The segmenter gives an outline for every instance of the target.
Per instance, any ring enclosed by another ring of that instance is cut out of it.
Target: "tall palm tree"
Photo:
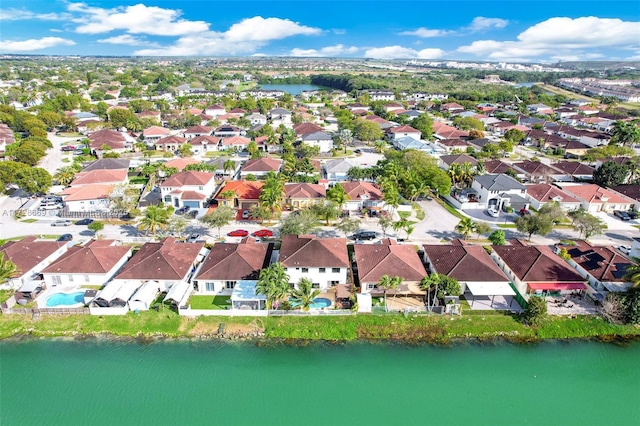
[[[4,282],[7,279],[11,278],[18,270],[17,265],[10,260],[9,258],[5,258],[4,253],[0,253],[0,283]]]
[[[286,273],[281,263],[277,262],[272,264],[268,267],[261,270],[256,285],[256,293],[265,295],[267,299],[265,308],[270,309],[273,307],[274,303],[284,298],[289,293],[290,289],[288,282],[289,281],[289,277]]]
[[[626,272],[623,278],[629,282],[633,283],[633,287],[640,287],[640,257],[632,257],[633,264],[628,266],[626,269]]]
[[[474,167],[471,163],[467,162],[460,164],[460,177],[461,183],[465,184],[466,185],[470,185],[473,179],[474,173]]]
[[[293,297],[296,304],[296,308],[304,311],[308,311],[314,300],[320,293],[320,289],[314,289],[311,281],[307,278],[301,278],[298,284],[297,289],[291,289],[290,292],[291,296]]]
[[[166,209],[156,206],[151,206],[146,209],[145,215],[140,221],[138,228],[152,233],[154,240],[156,236],[156,233],[160,230],[166,229],[170,215],[170,211]]]
[[[461,181],[462,172],[461,169],[460,164],[456,163],[450,165],[448,170],[446,171],[449,175],[454,186],[457,187]]]
[[[58,170],[53,177],[60,185],[66,186],[70,184],[75,178],[76,173],[72,166],[66,166],[59,169]]]
[[[339,208],[341,211],[346,201],[350,200],[350,196],[346,193],[343,186],[339,184],[337,184],[332,187],[326,191],[326,198],[329,200],[334,202]]]
[[[438,291],[438,287],[442,284],[442,276],[439,274],[433,273],[428,276],[423,277],[419,285],[421,289],[425,290],[425,297],[427,298],[426,302],[428,307],[430,306],[430,300],[431,289],[434,288],[434,297],[432,306],[435,306]]]
[[[231,159],[227,159],[227,160],[223,162],[223,171],[226,175],[227,171],[234,171],[236,167],[236,163]]]
[[[388,313],[387,294],[388,290],[396,290],[399,286],[402,281],[399,277],[390,277],[385,274],[380,279],[378,283],[378,287],[384,289],[384,293],[385,309]],[[394,297],[395,299],[395,292]]]
[[[265,184],[262,189],[259,198],[261,204],[273,211],[280,206],[284,191],[284,184],[274,172],[269,172],[265,180]]]
[[[466,217],[462,219],[461,219],[459,223],[456,225],[455,230],[463,236],[463,239],[467,239],[467,238],[474,230],[475,229],[475,225],[471,218]]]

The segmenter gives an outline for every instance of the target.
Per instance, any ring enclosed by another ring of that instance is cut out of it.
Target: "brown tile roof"
[[[284,185],[285,198],[302,198],[306,199],[311,198],[325,198],[326,194],[326,189],[324,185],[317,184],[303,183],[293,183],[289,184]]]
[[[468,143],[460,139],[446,139],[438,141],[438,143],[445,146],[454,147],[464,147],[468,146]]]
[[[261,243],[256,243],[251,239],[247,239],[246,242],[238,244],[224,243],[219,243],[214,245],[204,262],[196,278],[198,280],[257,280],[261,268],[266,268],[269,264],[273,248],[273,244]]]
[[[523,171],[527,174],[533,176],[543,176],[556,175],[561,174],[560,172],[539,161],[524,160],[524,161],[512,164],[514,167]]]
[[[108,198],[114,189],[114,184],[92,184],[89,185],[66,188],[61,194],[64,198],[64,202],[73,201],[94,200]]]
[[[230,146],[235,145],[248,145],[251,141],[250,139],[245,137],[239,136],[233,136],[231,137],[227,137],[222,139],[222,145]]]
[[[212,128],[208,126],[197,125],[195,126],[190,127],[183,132],[186,134],[209,134],[211,133],[213,129]]]
[[[43,273],[92,274],[100,274],[109,272],[122,258],[131,254],[131,247],[127,246],[113,246],[114,240],[92,240],[83,246],[74,246],[68,249],[68,251],[42,271]]]
[[[591,167],[580,162],[574,161],[561,161],[556,163],[551,164],[551,166],[562,171],[567,174],[572,175],[592,175],[595,169]]]
[[[527,190],[527,194],[536,200],[543,202],[559,201],[565,203],[570,202],[575,203],[579,203],[580,201],[556,186],[543,183],[541,184],[525,184]]]
[[[516,172],[510,165],[499,160],[490,160],[484,162],[484,166],[487,173],[492,174],[505,174],[509,170]]]
[[[192,186],[201,186],[205,185],[215,178],[215,174],[213,173],[197,171],[186,171],[184,172],[180,172],[173,175],[164,181],[161,185],[163,187],[179,187],[187,185]]]
[[[522,282],[583,282],[586,280],[582,277],[570,267],[547,246],[492,246],[493,250],[505,263]]]
[[[88,139],[92,142],[92,146],[94,142],[96,143],[119,142],[125,143],[126,139],[121,133],[115,130],[109,129],[102,129],[88,135]]]
[[[421,133],[421,131],[407,125],[402,125],[404,126],[394,127],[389,129],[388,131],[392,133]]]
[[[192,146],[205,144],[208,145],[218,145],[220,140],[220,138],[215,136],[205,135],[201,135],[203,136],[198,136],[190,140],[190,143]]]
[[[90,164],[82,169],[82,172],[88,172],[94,170],[117,170],[119,169],[128,170],[130,165],[130,159],[125,159],[103,158],[95,161]]]
[[[435,273],[443,274],[464,282],[503,282],[509,280],[503,272],[495,263],[482,246],[462,245],[424,245],[423,248],[434,269]]]
[[[0,247],[0,253],[4,253],[4,258],[12,261],[17,266],[17,270],[12,277],[18,277],[29,271],[66,244],[65,242],[47,241],[35,241],[37,237],[30,236],[18,241],[9,241]]]
[[[294,126],[293,129],[298,136],[300,136],[313,133],[324,130],[323,128],[315,124],[311,123],[301,123],[299,124]]]
[[[221,189],[215,199],[220,199],[219,197],[220,193],[227,191],[234,191],[236,195],[236,198],[243,200],[256,200],[260,197],[261,190],[264,185],[264,182],[256,181],[251,181],[242,180],[238,181],[232,181],[226,182],[225,186]]]
[[[280,251],[280,262],[286,267],[349,267],[349,262],[346,243],[346,238],[315,238],[315,236],[306,236],[284,235]]]
[[[155,243],[145,243],[140,249],[125,265],[115,278],[120,279],[182,280],[186,277],[201,250],[204,246],[204,243],[177,243],[174,238],[167,238],[162,241]]]
[[[125,182],[127,178],[128,169],[99,169],[86,172],[80,172],[76,174],[76,178],[71,182],[70,186],[80,186],[94,184],[117,184]]]
[[[568,248],[568,253],[572,259],[596,279],[601,282],[627,282],[622,278],[626,273],[626,268],[633,264],[629,259],[617,253],[614,248],[605,246],[593,246],[587,242],[582,240],[576,240],[576,246]]]
[[[474,166],[479,162],[474,158],[468,155],[464,154],[457,154],[455,155],[444,155],[440,156],[441,160],[448,165],[469,163]]]
[[[186,138],[174,135],[172,135],[160,139],[154,144],[158,145],[162,145],[173,144],[181,145],[187,142]]]
[[[638,201],[640,200],[640,185],[634,184],[624,184],[622,185],[618,185],[610,188],[613,190],[626,196]]]
[[[282,160],[275,159],[268,157],[263,157],[261,158],[248,160],[242,168],[242,172],[259,172],[278,171],[282,164]]]
[[[341,182],[340,184],[348,195],[351,200],[362,200],[364,195],[369,200],[382,200],[383,196],[382,192],[378,187],[371,183],[367,182]]]
[[[385,244],[368,244],[354,245],[357,266],[360,283],[375,283],[379,282],[382,276],[387,275],[391,277],[396,276],[402,277],[406,281],[419,281],[427,275],[426,271],[414,247],[410,245],[398,245],[394,243],[389,243]]]
[[[601,187],[595,184],[582,184],[578,185],[567,185],[563,186],[563,190],[586,202],[598,204],[606,202],[610,204],[628,204],[633,203],[633,200],[617,193]],[[603,197],[607,199],[605,202]]]

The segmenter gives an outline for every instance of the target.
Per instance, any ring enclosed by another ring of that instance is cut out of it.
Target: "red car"
[[[228,233],[227,235],[233,237],[244,237],[249,235],[249,233],[248,231],[239,229],[240,230],[235,230]]]
[[[267,229],[262,229],[252,233],[252,236],[257,237],[271,237],[273,236],[273,232]]]

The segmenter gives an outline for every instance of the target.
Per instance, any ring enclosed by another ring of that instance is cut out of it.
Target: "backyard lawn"
[[[191,309],[202,309],[223,310],[227,309],[230,305],[229,300],[231,296],[212,296],[196,295],[190,297],[190,305]]]

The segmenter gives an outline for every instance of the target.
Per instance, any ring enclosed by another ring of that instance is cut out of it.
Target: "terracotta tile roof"
[[[412,245],[398,245],[394,243],[387,242],[387,244],[368,244],[354,245],[356,261],[360,283],[375,283],[379,282],[382,276],[387,275],[391,277],[396,276],[402,277],[406,281],[419,281],[427,275],[426,271],[415,249]]]
[[[213,173],[197,171],[187,171],[183,172],[180,172],[173,175],[164,181],[160,186],[163,187],[181,187],[186,185],[193,186],[203,186],[207,184],[212,180],[215,179],[215,174]]]
[[[484,162],[484,166],[487,173],[494,174],[505,174],[509,170],[516,172],[510,165],[499,160],[490,160]]]
[[[504,273],[491,258],[482,246],[462,245],[424,245],[423,248],[434,269],[435,273],[443,274],[464,282],[503,282],[509,280]]]
[[[192,157],[187,157],[183,158],[179,158],[171,160],[163,164],[167,167],[175,167],[180,171],[181,171],[188,165],[195,164],[199,164],[199,161],[196,160]]]
[[[595,170],[595,169],[587,165],[577,161],[562,161],[555,163],[551,164],[551,166],[562,171],[567,174],[572,175],[587,175],[591,176]]]
[[[117,170],[119,169],[128,170],[130,165],[130,160],[126,159],[103,158],[95,161],[90,164],[82,169],[82,172],[87,172],[95,170]]]
[[[562,203],[579,203],[579,200],[556,186],[544,183],[539,184],[525,184],[527,190],[527,194],[536,200],[543,202],[547,202],[558,201]]]
[[[205,144],[208,145],[218,145],[220,141],[220,138],[218,137],[207,135],[201,135],[203,136],[198,136],[190,140],[190,143],[192,146]]]
[[[100,274],[109,272],[122,258],[131,254],[131,247],[127,246],[118,246],[112,245],[116,240],[92,240],[83,246],[74,246],[68,249],[68,251],[42,271],[43,273],[92,274]]]
[[[145,243],[135,255],[127,262],[119,273],[115,277],[115,279],[162,280],[181,280],[185,278],[190,271],[191,267],[204,245],[204,243],[177,243],[174,238],[167,238],[162,241],[155,243]]]
[[[582,184],[578,185],[564,185],[562,189],[580,199],[592,204],[599,204],[605,202],[609,204],[626,204],[633,203],[633,200],[617,193],[601,187],[595,184]]]
[[[306,236],[284,235],[282,240],[282,244],[280,250],[280,262],[286,267],[349,267],[349,262],[346,243],[346,238],[315,238],[315,236]]]
[[[317,184],[303,183],[293,183],[289,184],[285,184],[284,187],[285,198],[301,198],[305,199],[312,198],[325,198],[326,194],[326,189],[324,185]]]
[[[158,126],[152,126],[148,128],[143,130],[143,135],[144,137],[153,136],[164,136],[169,135],[171,131],[170,129]]]
[[[340,184],[348,195],[351,200],[360,200],[364,199],[371,200],[382,200],[383,196],[382,192],[378,187],[371,183],[367,182],[340,182]]]
[[[275,159],[268,157],[263,157],[258,159],[252,159],[247,161],[242,168],[242,172],[259,172],[278,171],[282,164],[282,160]]]
[[[464,147],[468,146],[468,143],[460,139],[444,139],[437,142],[445,146],[454,147]]]
[[[626,273],[626,268],[633,264],[629,259],[619,254],[613,247],[601,246],[593,246],[587,242],[582,240],[576,240],[576,246],[568,248],[568,253],[574,261],[587,271],[591,275],[600,282],[627,282],[622,278]]]
[[[179,145],[183,144],[187,142],[186,138],[174,135],[172,135],[160,139],[154,144],[159,145],[175,144]]]
[[[120,142],[124,143],[127,139],[121,133],[115,130],[109,129],[102,129],[88,135],[88,139],[90,140],[92,144],[95,143]]]
[[[251,239],[247,239],[246,242],[238,244],[220,243],[214,245],[204,262],[196,278],[198,280],[257,280],[260,270],[267,267],[270,262],[271,255],[273,248],[273,244],[260,243],[256,243]]]
[[[36,241],[36,237],[30,236],[18,241],[9,241],[0,247],[0,253],[4,253],[4,258],[12,261],[17,266],[17,270],[12,276],[13,278],[21,276],[46,259],[66,244],[65,242],[47,241]]]
[[[321,127],[315,124],[311,123],[301,123],[299,124],[294,126],[293,129],[296,133],[299,137],[300,136],[313,133],[318,131],[322,131],[325,130]]]
[[[91,149],[97,151],[102,150],[104,146],[106,146],[113,150],[121,150],[125,148],[125,141],[105,140],[98,139],[96,140],[92,140],[89,145]]]
[[[248,145],[251,141],[250,139],[245,137],[239,136],[233,136],[231,137],[223,138],[222,141],[222,145],[228,146],[235,145]]]
[[[202,200],[206,199],[206,195],[195,191],[185,191],[181,193],[180,198],[182,200]]]
[[[61,194],[63,197],[65,202],[72,201],[81,201],[103,199],[108,198],[113,191],[114,187],[114,184],[91,184],[89,185],[66,188]]]
[[[209,134],[211,133],[213,129],[212,128],[208,126],[197,125],[195,126],[190,127],[184,131],[184,134]]]
[[[97,184],[117,184],[125,182],[127,178],[128,169],[99,169],[86,172],[81,172],[77,174],[75,179],[71,182],[70,186],[79,186]]]
[[[584,282],[585,280],[559,257],[547,246],[492,246],[493,250],[505,263],[522,282]]]
[[[389,132],[394,133],[421,133],[421,131],[407,125],[397,127],[393,127],[389,129]]]
[[[227,191],[234,191],[236,194],[236,198],[243,200],[256,200],[260,197],[261,190],[264,185],[264,182],[256,181],[249,181],[242,180],[238,181],[232,181],[226,182],[225,186],[221,189],[215,199],[220,199],[219,197],[220,193]]]

